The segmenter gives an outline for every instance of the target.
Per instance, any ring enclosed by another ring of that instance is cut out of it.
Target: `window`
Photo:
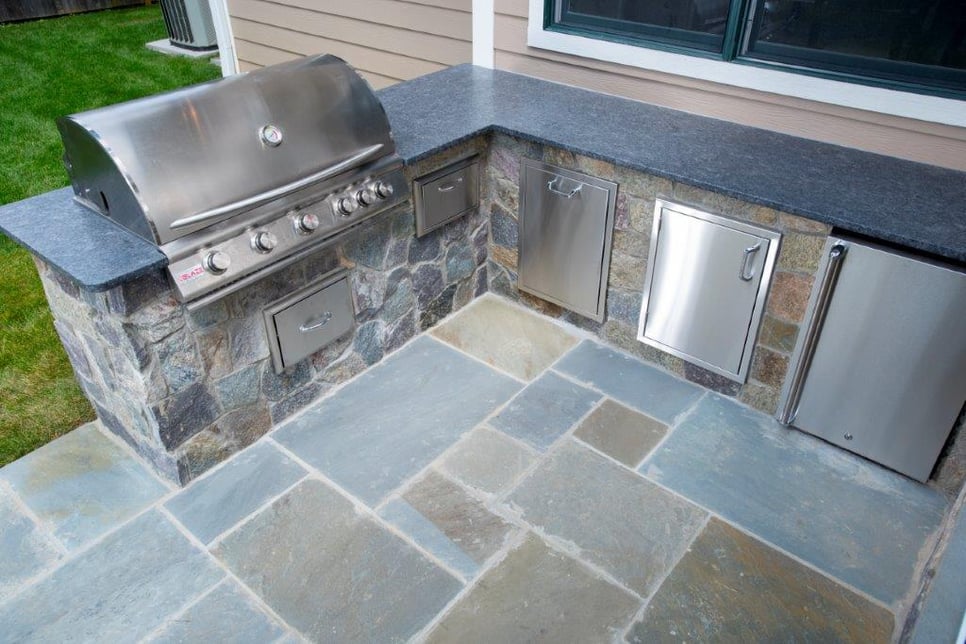
[[[962,0],[547,0],[544,29],[709,58],[903,90],[959,98],[966,97],[966,3]]]

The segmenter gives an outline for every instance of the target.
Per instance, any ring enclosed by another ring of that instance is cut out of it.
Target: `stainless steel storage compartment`
[[[780,233],[681,205],[657,199],[638,334],[638,340],[740,382],[745,381],[781,237]]]
[[[518,285],[520,289],[601,322],[604,317],[611,242],[616,200],[617,184],[534,160],[524,159],[521,167],[520,198],[519,264]]]
[[[805,325],[797,343],[779,409],[779,421],[790,424],[923,482],[927,479],[966,399],[966,272],[961,269],[876,245],[839,236],[828,239],[819,279],[813,289]]]
[[[471,157],[414,180],[415,210],[417,236],[423,236],[479,206],[479,177],[480,171],[478,157]]]
[[[268,306],[264,311],[264,316],[274,368],[279,373],[339,338],[354,327],[354,317],[347,271],[340,270],[324,277],[320,280]]]

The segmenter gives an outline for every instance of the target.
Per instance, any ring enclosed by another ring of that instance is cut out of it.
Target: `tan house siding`
[[[966,129],[875,113],[735,87],[527,47],[527,0],[495,0],[494,48],[496,68],[502,69],[708,116],[818,140],[966,171]]]
[[[273,2],[262,0],[229,0],[228,5],[240,69],[247,70],[314,53],[331,53],[346,60],[377,88],[430,73],[452,65],[470,62],[472,55],[472,27],[471,0],[280,0]]]

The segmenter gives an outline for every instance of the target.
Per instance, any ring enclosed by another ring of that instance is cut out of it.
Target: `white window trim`
[[[966,128],[966,101],[931,96],[854,84],[781,71],[662,51],[569,34],[543,30],[544,0],[529,0],[528,34],[527,45],[532,47],[681,76],[880,113]]]

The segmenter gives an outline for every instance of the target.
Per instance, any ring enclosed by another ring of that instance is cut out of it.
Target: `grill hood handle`
[[[224,215],[248,208],[252,208],[289,194],[314,183],[334,176],[379,154],[385,144],[381,143],[369,147],[341,161],[318,172],[301,178],[295,181],[241,200],[211,209],[175,221],[170,224],[170,229],[177,229],[218,218]]]

